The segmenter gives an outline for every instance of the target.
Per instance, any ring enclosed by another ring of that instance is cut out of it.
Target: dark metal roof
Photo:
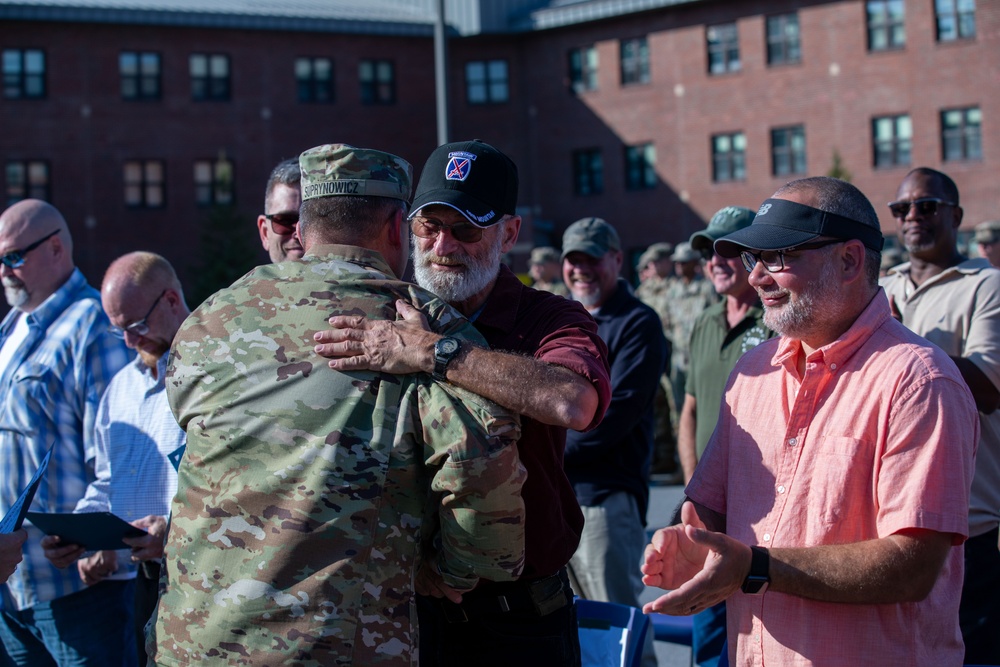
[[[278,30],[412,36],[432,35],[438,0],[0,0],[0,20],[33,20],[245,29]],[[599,20],[702,0],[447,0],[447,18],[451,28],[464,35],[492,32],[528,32]]]
[[[0,19],[109,23],[242,29],[282,30],[428,36],[433,32],[434,12],[428,10],[428,0],[23,0],[13,2],[2,0],[0,4]]]

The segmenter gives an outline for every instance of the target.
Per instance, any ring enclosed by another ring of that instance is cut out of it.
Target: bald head
[[[67,281],[75,268],[72,258],[72,240],[65,220],[56,208],[41,200],[29,199],[16,203],[0,214],[0,255],[9,256],[13,253],[17,253],[19,266],[0,265],[0,269],[7,301],[13,307],[26,312],[32,312]]]
[[[148,252],[133,252],[116,259],[106,271],[101,291],[102,305],[112,325],[123,331],[126,343],[131,348],[136,349],[146,365],[155,368],[158,360],[168,349],[178,329],[189,313],[177,275],[170,263],[163,256]]]

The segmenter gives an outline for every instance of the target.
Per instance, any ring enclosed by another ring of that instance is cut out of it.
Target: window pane
[[[140,163],[136,162],[127,162],[124,166],[124,178],[127,183],[134,183],[142,180],[142,169]]]
[[[208,73],[208,68],[207,57],[200,55],[193,55],[190,59],[190,74],[194,77],[205,77]]]
[[[467,76],[470,84],[476,83],[480,83],[485,79],[486,75],[485,64],[482,62],[471,62],[467,64],[466,69]]]
[[[381,82],[388,82],[392,80],[393,76],[393,69],[391,63],[382,61],[377,64],[377,79]]]
[[[156,182],[163,182],[163,168],[162,163],[155,161],[146,162],[145,169],[145,177],[147,181]]]
[[[362,61],[359,65],[359,78],[363,81],[372,81],[374,78],[374,64],[370,61]]]
[[[140,65],[142,73],[148,75],[158,75],[160,70],[159,63],[159,54],[145,53],[141,55]]]
[[[30,74],[39,74],[44,73],[44,56],[42,52],[37,50],[30,50],[25,52],[25,71]]]
[[[123,75],[135,75],[138,71],[138,61],[137,54],[133,53],[120,53],[120,70]]]
[[[214,77],[228,77],[228,57],[221,55],[213,55],[211,58],[210,69],[211,75]]]

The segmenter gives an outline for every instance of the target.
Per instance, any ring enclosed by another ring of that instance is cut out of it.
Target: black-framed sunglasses
[[[702,260],[708,262],[715,255],[714,248],[711,246],[698,248],[698,251]]]
[[[124,339],[126,332],[136,336],[146,336],[149,332],[149,328],[147,321],[159,302],[166,293],[166,288],[157,298],[152,305],[143,318],[123,328],[118,327],[113,325],[109,327],[111,334],[119,338]]]
[[[484,229],[467,222],[462,222],[449,225],[433,219],[421,217],[413,217],[411,221],[411,229],[414,235],[421,238],[435,239],[442,229],[447,229],[454,239],[463,243],[475,243],[482,240]]]
[[[889,202],[888,206],[892,215],[897,219],[904,219],[908,214],[912,205],[920,216],[932,216],[936,214],[940,205],[955,206],[955,203],[940,198],[930,197],[916,199],[912,201],[899,201]]]
[[[747,272],[752,272],[758,261],[762,263],[765,269],[770,273],[780,272],[786,269],[785,260],[785,253],[817,249],[840,243],[844,243],[846,239],[834,239],[830,240],[808,243],[780,250],[763,250],[758,253],[748,250],[740,251],[740,257]]]
[[[294,233],[299,220],[299,212],[283,212],[285,213],[264,214],[265,218],[270,221],[275,232],[279,234],[286,235]]]
[[[60,230],[57,229],[35,242],[20,250],[13,250],[8,252],[0,257],[0,262],[10,268],[18,268],[24,265],[25,261],[25,255],[36,248],[49,239],[59,233]]]

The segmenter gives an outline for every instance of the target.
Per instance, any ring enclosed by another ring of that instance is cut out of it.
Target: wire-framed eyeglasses
[[[143,336],[148,335],[150,328],[146,322],[162,298],[166,293],[166,288],[157,298],[152,305],[143,318],[123,328],[111,325],[110,330],[111,334],[124,340],[126,332],[135,336]]]

